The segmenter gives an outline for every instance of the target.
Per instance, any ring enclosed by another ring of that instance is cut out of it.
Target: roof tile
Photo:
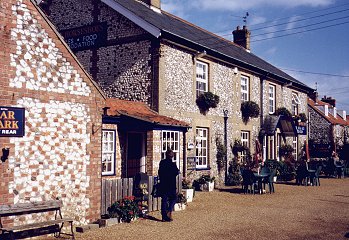
[[[109,107],[107,114],[109,116],[120,116],[122,115],[131,117],[145,121],[154,123],[162,125],[176,126],[183,127],[189,127],[188,123],[181,121],[165,116],[160,115],[156,112],[150,109],[149,106],[142,102],[139,102],[123,100],[112,98],[106,99],[106,106]]]

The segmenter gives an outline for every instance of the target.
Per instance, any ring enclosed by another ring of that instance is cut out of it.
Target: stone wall
[[[307,107],[310,114],[309,135],[309,140],[315,141],[313,142],[315,143],[319,143],[330,144],[331,142],[332,136],[332,132],[331,123],[328,121],[323,117],[316,111],[311,107]]]
[[[154,55],[151,51],[151,46],[150,35],[135,24],[100,1],[87,0],[83,2],[76,0],[62,0],[58,1],[49,1],[42,5],[46,12],[57,28],[61,31],[92,24],[103,23],[107,23],[107,39],[101,47],[93,48],[86,50],[76,52],[76,54],[85,68],[93,77],[108,97],[114,97],[126,100],[130,100],[139,101],[147,103],[151,106],[157,105],[154,94],[157,95],[156,91],[156,87],[152,85],[152,81],[153,75],[151,65]]]
[[[0,3],[0,16],[3,20],[0,24],[0,90],[0,100],[2,106],[25,107],[25,136],[20,138],[10,137],[0,138],[0,147],[10,147],[10,157],[5,163],[0,163],[0,178],[2,179],[0,187],[0,204],[13,204],[21,202],[49,200],[59,198],[63,200],[63,216],[75,218],[76,222],[82,224],[99,218],[100,214],[101,139],[101,131],[92,132],[92,124],[101,125],[102,108],[104,104],[104,97],[65,46],[40,12],[29,0],[12,0]]]
[[[165,90],[160,92],[159,100],[160,104],[159,109],[159,113],[188,123],[193,127],[186,133],[187,141],[195,142],[195,131],[196,127],[204,127],[209,129],[209,157],[208,169],[193,171],[188,171],[188,175],[192,179],[198,178],[201,174],[210,174],[216,177],[216,184],[222,185],[224,181],[224,171],[219,171],[217,166],[216,153],[217,153],[216,140],[218,137],[224,144],[224,117],[223,110],[228,110],[227,133],[228,156],[227,157],[229,162],[233,157],[230,145],[234,144],[234,139],[241,139],[241,131],[250,131],[251,152],[255,152],[254,139],[258,136],[259,128],[259,118],[252,119],[246,124],[242,122],[241,115],[240,78],[242,74],[250,78],[250,99],[260,105],[259,90],[260,92],[260,79],[241,69],[236,75],[233,67],[213,60],[208,58],[196,59],[208,63],[209,73],[209,90],[220,97],[220,102],[216,108],[210,109],[206,115],[201,114],[195,102],[196,98],[195,83],[195,61],[193,61],[193,53],[164,42],[161,46],[160,73],[160,88]],[[189,158],[195,156],[195,149],[186,151]]]

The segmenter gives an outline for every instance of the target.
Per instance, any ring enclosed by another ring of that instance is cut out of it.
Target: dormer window
[[[300,103],[299,98],[297,93],[293,92],[292,93],[292,115],[294,116],[298,115],[298,106]]]
[[[275,86],[270,84],[269,85],[269,114],[274,114],[275,110]]]

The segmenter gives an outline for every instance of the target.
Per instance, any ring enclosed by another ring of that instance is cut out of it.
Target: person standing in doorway
[[[159,168],[158,174],[160,181],[160,190],[162,199],[161,202],[161,209],[162,221],[168,222],[173,220],[172,217],[172,213],[174,206],[176,202],[177,195],[176,186],[176,178],[179,173],[179,170],[176,165],[173,161],[174,154],[172,150],[168,149],[166,152],[166,159],[161,160]]]

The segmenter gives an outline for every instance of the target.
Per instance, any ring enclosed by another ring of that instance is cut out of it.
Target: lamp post
[[[227,180],[228,173],[228,169],[227,152],[227,126],[228,114],[228,110],[226,109],[223,110],[224,118],[224,139],[225,155],[225,183]]]

